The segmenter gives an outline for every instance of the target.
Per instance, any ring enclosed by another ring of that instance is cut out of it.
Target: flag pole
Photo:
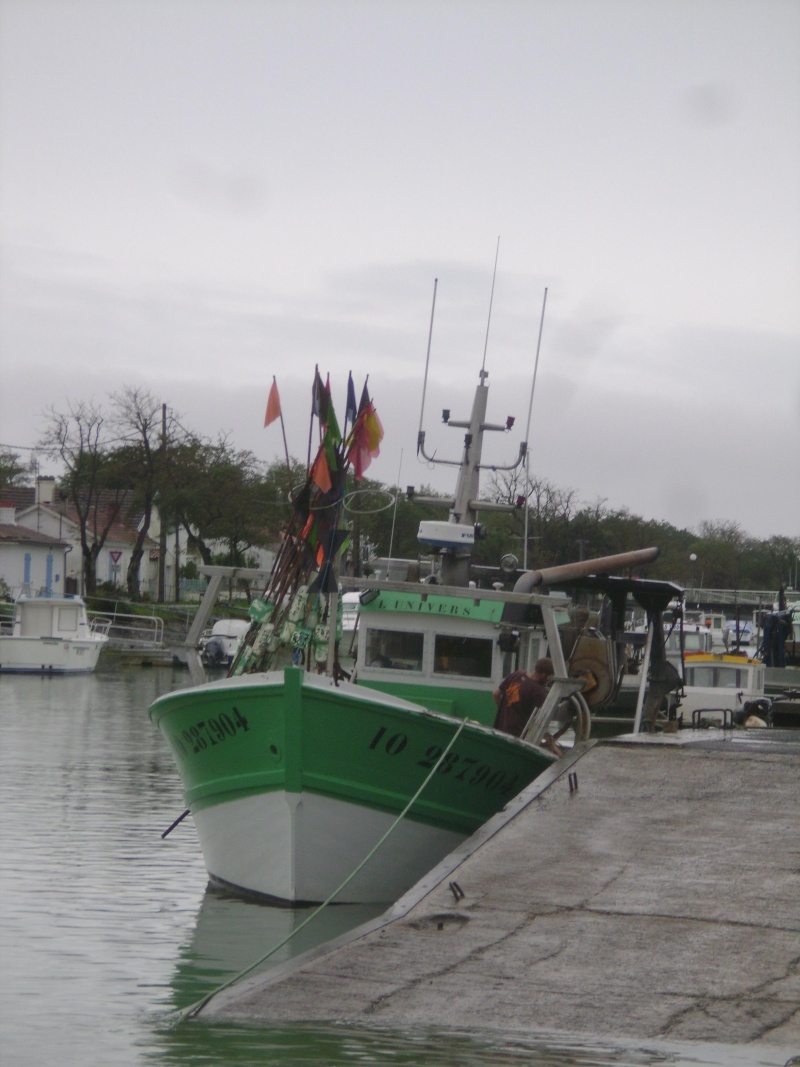
[[[269,395],[264,425],[267,427],[278,418],[280,418],[287,468],[291,473],[291,464],[289,455],[283,415],[277,384],[276,376],[273,374],[273,383]]]
[[[287,470],[291,473],[291,464],[288,449],[282,406],[280,406],[279,411],[281,426],[287,466]],[[277,389],[276,377],[273,375],[273,381]]]
[[[307,470],[310,470],[311,464],[311,452],[313,429],[313,422],[315,410],[316,383],[318,372],[318,363],[315,367],[314,383],[312,387],[312,410],[310,419],[308,445],[307,458]]]

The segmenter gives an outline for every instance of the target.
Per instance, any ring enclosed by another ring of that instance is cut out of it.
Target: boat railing
[[[717,589],[705,587],[693,587],[689,586],[684,589],[684,601],[687,606],[709,604],[732,607],[755,608],[766,609],[779,599],[779,590],[743,590]]]
[[[109,647],[128,649],[144,649],[162,648],[164,644],[164,621],[156,615],[146,616],[119,613],[115,609],[114,612],[91,612],[91,621],[92,631],[107,634]]]

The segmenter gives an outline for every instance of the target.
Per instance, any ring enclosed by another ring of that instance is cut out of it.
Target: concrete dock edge
[[[584,743],[544,774],[377,920],[267,973],[249,978],[216,995],[202,1011],[202,1018],[276,1024],[307,1022],[534,1034],[546,1031],[630,1039],[759,1046],[787,1058],[800,1052],[800,736],[784,741],[768,730],[756,736],[700,730],[658,738],[643,737]]]

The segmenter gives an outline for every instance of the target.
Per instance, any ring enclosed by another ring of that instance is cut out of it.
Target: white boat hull
[[[1,636],[0,641],[0,672],[19,673],[88,673],[95,670],[101,650],[108,639],[103,637],[70,640],[46,637]]]
[[[323,901],[356,870],[395,820],[394,816],[357,804],[315,794],[275,791],[218,804],[198,811],[194,817],[211,882],[292,904]],[[388,903],[396,899],[465,839],[465,835],[404,819],[396,826],[389,838],[335,899],[341,903]]]

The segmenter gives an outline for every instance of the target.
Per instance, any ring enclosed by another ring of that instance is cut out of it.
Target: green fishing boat
[[[569,728],[577,741],[589,735],[589,712],[581,693],[586,679],[569,675],[560,631],[569,621],[569,597],[542,592],[547,582],[649,561],[657,549],[526,574],[518,591],[473,586],[469,565],[478,510],[499,507],[477,500],[484,432],[510,428],[486,423],[487,373],[482,368],[469,421],[450,423],[468,430],[448,522],[421,524],[420,541],[439,563],[434,582],[349,581],[360,591],[358,657],[349,679],[340,670],[342,581],[337,566],[345,539],[347,469],[361,477],[383,434],[366,387],[356,408],[350,381],[343,433],[316,373],[313,410],[320,423],[320,445],[300,492],[267,590],[251,607],[252,624],[226,679],[159,697],[149,712],[167,740],[178,768],[212,883],[286,904],[319,902],[333,896],[342,903],[392,902],[554,762],[561,751],[551,738]],[[545,652],[552,657],[556,674],[544,705],[535,711],[520,739],[494,730],[493,690],[510,670],[530,668]],[[526,456],[524,443],[514,467]]]
[[[462,730],[431,781],[379,851],[365,864],[361,864],[422,784],[458,731],[460,722],[410,702],[294,667],[281,671],[239,676],[159,699],[152,708],[153,721],[161,728],[176,759],[212,880],[219,885],[290,903],[322,901],[356,871],[337,900],[357,902],[391,902],[553,762],[555,756],[495,731],[470,725]]]

